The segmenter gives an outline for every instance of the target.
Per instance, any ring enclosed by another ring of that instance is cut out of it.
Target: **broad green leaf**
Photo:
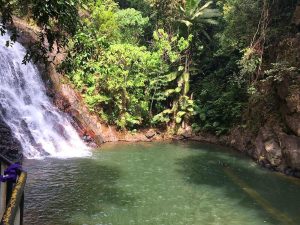
[[[172,81],[176,79],[178,74],[176,73],[178,72],[174,72],[167,75],[167,80],[168,82]]]
[[[185,115],[187,113],[183,111],[180,111],[177,113],[177,117],[181,117]]]
[[[182,118],[180,117],[176,117],[176,123],[179,124],[182,122]]]

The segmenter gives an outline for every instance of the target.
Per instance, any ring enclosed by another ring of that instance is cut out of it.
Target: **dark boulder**
[[[22,152],[22,148],[20,143],[14,136],[10,128],[3,120],[3,119],[0,114],[0,154],[1,154],[10,160],[14,162],[21,162],[21,161],[23,157]]]

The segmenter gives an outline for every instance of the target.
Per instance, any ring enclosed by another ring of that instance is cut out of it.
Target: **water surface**
[[[253,162],[237,153],[217,146],[195,143],[150,143],[146,144],[112,144],[104,145],[101,150],[94,152],[93,158],[60,159],[26,160],[24,165],[29,172],[28,183],[26,191],[25,225],[174,225],[296,225],[300,224],[300,181],[296,179],[282,176],[260,168]]]

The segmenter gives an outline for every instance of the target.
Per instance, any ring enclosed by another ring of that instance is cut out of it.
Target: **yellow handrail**
[[[11,182],[3,183],[1,183],[1,211],[3,214],[1,221],[1,225],[22,225],[23,223],[24,198],[24,190],[26,182],[27,177],[27,173],[23,171],[22,171],[18,177],[15,185]],[[10,161],[10,160],[0,154],[1,168],[1,173],[5,171],[3,170],[8,167],[10,165],[14,163]]]

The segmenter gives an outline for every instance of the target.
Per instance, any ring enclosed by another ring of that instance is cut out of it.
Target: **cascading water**
[[[5,44],[9,37],[8,35],[0,36],[0,112],[5,122],[9,125],[17,139],[21,142],[24,156],[28,158],[42,158],[47,156],[52,157],[66,158],[71,157],[83,157],[91,155],[88,148],[80,138],[75,129],[73,128],[66,115],[56,109],[46,95],[46,89],[40,77],[39,72],[33,63],[21,64],[26,52],[25,48],[17,42],[11,47],[6,47]]]

